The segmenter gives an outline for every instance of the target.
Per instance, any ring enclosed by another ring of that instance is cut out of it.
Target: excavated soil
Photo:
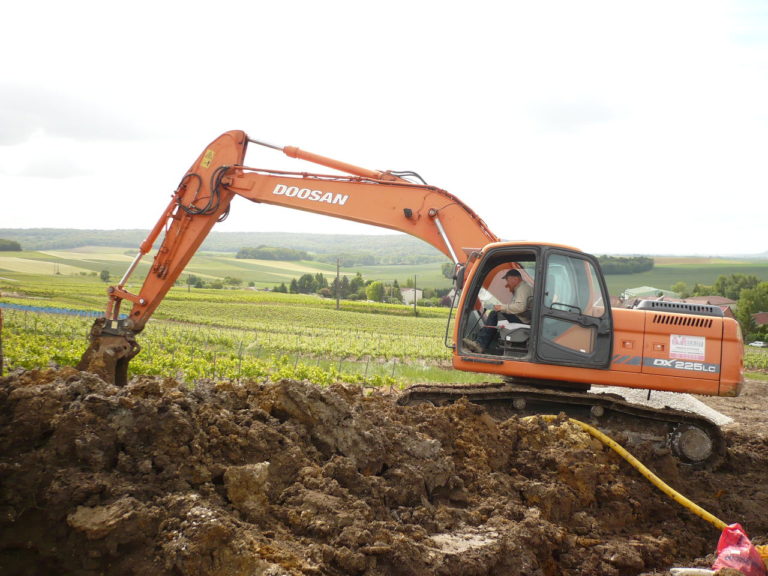
[[[664,574],[672,566],[710,566],[720,532],[661,493],[618,456],[565,421],[550,426],[538,420],[494,420],[476,405],[397,407],[394,398],[340,385],[324,389],[305,382],[201,383],[192,388],[171,379],[137,378],[124,388],[112,387],[92,374],[69,369],[21,372],[0,379],[0,573],[4,575],[319,575],[613,575]],[[765,422],[766,383],[750,382],[741,398],[704,400],[736,421],[726,429],[730,447],[727,459],[717,470],[696,470],[679,465],[667,455],[645,455],[647,465],[674,487],[720,519],[741,523],[757,545],[768,539],[768,426]]]

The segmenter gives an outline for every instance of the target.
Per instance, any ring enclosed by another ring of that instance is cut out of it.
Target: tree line
[[[739,322],[744,336],[747,341],[758,340],[768,340],[768,325],[758,326],[753,319],[755,314],[768,311],[768,282],[761,282],[756,275],[734,274],[720,275],[713,285],[695,284],[691,289],[683,282],[674,283],[670,288],[675,292],[683,299],[701,296],[720,296],[737,302],[734,311],[734,315]]]
[[[282,261],[292,261],[307,260],[311,258],[306,251],[283,247],[267,246],[263,245],[253,248],[243,247],[238,250],[236,254],[236,259],[252,259]]]
[[[348,300],[368,300],[376,302],[393,303],[403,303],[401,288],[397,278],[391,283],[375,280],[367,280],[358,272],[353,276],[343,275],[330,281],[321,273],[307,273],[298,278],[292,279],[287,285],[283,283],[273,288],[274,292],[298,294],[316,294],[326,298],[336,298]],[[450,301],[445,301],[450,289],[438,289],[424,288],[418,303],[422,306],[445,306],[450,305]],[[405,284],[405,288],[413,288],[413,279],[408,279]]]
[[[282,260],[286,261],[309,260],[324,263],[337,263],[346,268],[361,266],[421,264],[435,262],[445,258],[440,254],[421,254],[408,250],[389,250],[379,253],[367,251],[347,251],[334,254],[314,253],[287,247],[281,247],[263,245],[256,247],[241,247],[236,254],[236,258],[241,259]]]
[[[338,262],[344,267],[387,265],[418,265],[443,261],[445,257],[439,252],[432,254],[417,253],[412,250],[389,250],[382,252],[376,252],[360,251],[352,252],[348,251],[335,254],[315,254],[311,257],[314,261],[326,263],[334,263]]]
[[[768,282],[762,282],[751,288],[746,288],[741,291],[738,301],[738,306],[735,315],[742,328],[742,331],[748,341],[759,340],[768,341],[768,325],[758,325],[755,321],[754,315],[760,312],[764,312],[768,311]]]
[[[604,274],[631,274],[645,272],[654,268],[654,259],[646,257],[621,257],[604,255],[598,257],[599,264]]]
[[[22,251],[20,243],[12,240],[0,239],[0,251]]]

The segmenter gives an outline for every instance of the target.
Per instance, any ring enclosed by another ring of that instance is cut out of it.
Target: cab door
[[[586,254],[559,248],[550,248],[544,251],[539,278],[540,299],[538,309],[534,311],[537,321],[533,323],[536,331],[535,346],[535,361],[540,363],[595,368],[606,368],[610,365],[612,346],[612,321],[607,289],[596,259]]]

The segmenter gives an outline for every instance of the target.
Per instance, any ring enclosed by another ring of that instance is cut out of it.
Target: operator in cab
[[[507,304],[499,304],[494,306],[478,335],[476,341],[465,337],[462,342],[466,348],[475,353],[485,353],[493,339],[499,336],[497,327],[499,320],[505,320],[511,323],[530,324],[531,318],[531,308],[533,300],[532,286],[524,281],[518,269],[511,269],[504,274],[505,285],[511,293],[511,301]]]

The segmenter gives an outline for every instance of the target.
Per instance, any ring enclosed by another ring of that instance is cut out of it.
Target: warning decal
[[[672,334],[670,337],[670,357],[674,358],[692,360],[703,360],[705,357],[706,338],[700,336],[678,335]]]

